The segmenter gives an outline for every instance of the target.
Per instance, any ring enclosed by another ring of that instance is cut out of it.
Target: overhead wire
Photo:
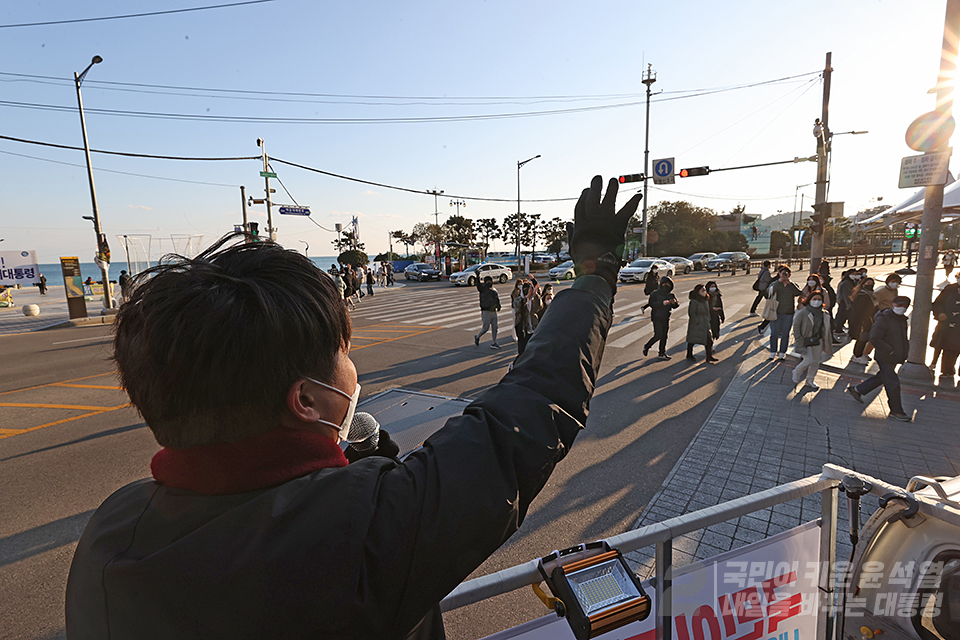
[[[0,29],[7,28],[12,28],[72,24],[153,16],[201,11],[274,2],[277,0],[246,0],[244,1],[224,4],[169,10],[97,17],[60,20],[13,24],[0,24]]]

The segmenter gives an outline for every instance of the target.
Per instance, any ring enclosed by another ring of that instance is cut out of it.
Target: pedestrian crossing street
[[[351,314],[358,331],[362,325],[377,323],[389,323],[393,326],[423,326],[435,328],[458,329],[473,335],[480,331],[481,325],[477,291],[473,288],[443,290],[405,287],[392,290],[376,290],[382,293],[373,299],[365,298]],[[629,347],[639,348],[654,335],[649,313],[640,314],[641,307],[646,301],[646,295],[642,300],[635,302],[622,301],[616,304],[614,322],[608,334],[606,348],[621,349]],[[685,300],[681,300],[681,308],[672,314],[667,344],[668,350],[686,342],[687,320]],[[499,315],[499,342],[514,336],[509,290],[499,291],[502,309]],[[734,316],[745,308],[746,304],[727,303],[725,310],[727,321],[721,327],[720,340],[752,318]]]

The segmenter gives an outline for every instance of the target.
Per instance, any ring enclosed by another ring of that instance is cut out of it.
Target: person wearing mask
[[[541,295],[539,296],[540,300],[540,307],[537,313],[537,324],[541,320],[547,309],[554,297],[553,284],[549,283],[543,287]]]
[[[651,319],[654,329],[654,336],[645,344],[642,355],[647,356],[650,349],[655,343],[659,342],[658,360],[669,360],[670,356],[666,352],[666,343],[669,330],[669,321],[672,310],[679,308],[679,303],[673,293],[674,283],[667,275],[660,279],[660,286],[655,290],[648,301],[651,308]]]
[[[522,295],[522,288],[525,283],[526,285],[526,280],[521,278],[516,281],[513,289],[510,294],[511,302],[511,306],[518,296]]]
[[[891,307],[893,298],[897,296],[898,289],[902,281],[900,274],[892,273],[885,278],[885,285],[874,292],[878,311],[882,311]]]
[[[771,323],[770,350],[768,359],[784,359],[789,343],[790,333],[793,323],[796,306],[795,300],[801,293],[799,288],[790,280],[792,273],[789,267],[784,266],[779,273],[779,278],[771,285],[773,298],[777,299],[777,319]]]
[[[515,332],[517,339],[518,353],[518,357],[523,354],[534,329],[533,325],[531,307],[533,298],[535,295],[535,288],[530,282],[524,282],[520,289],[520,294],[515,297],[512,304]]]
[[[960,273],[958,273],[957,282],[947,285],[938,295],[932,306],[932,312],[938,323],[930,345],[941,352],[940,369],[940,385],[947,387],[953,387],[953,381],[957,359],[960,354]]]
[[[395,283],[394,266],[392,261],[388,261],[386,265],[386,286],[389,287]]]
[[[870,330],[877,312],[877,305],[874,293],[874,280],[868,277],[859,282],[853,291],[853,302],[850,320],[850,338],[855,341],[851,362],[857,364],[868,365],[871,359],[869,355],[873,348],[869,342]]]
[[[644,313],[646,309],[651,307],[651,302],[650,298],[659,286],[658,266],[654,262],[651,266],[644,278],[644,295],[648,295],[648,301],[641,308],[641,313]]]
[[[945,253],[942,259],[945,272],[945,274],[948,279],[955,266],[957,261],[957,257],[953,250],[948,250],[946,254]]]
[[[701,344],[705,346],[706,356],[706,361],[711,363],[719,361],[713,355],[713,343],[710,332],[710,312],[708,292],[703,284],[697,284],[689,295],[688,314],[689,318],[686,338],[687,344],[687,353],[686,358],[691,361],[696,361],[693,350],[694,345]]]
[[[221,243],[194,257],[157,266],[118,313],[113,355],[125,390],[162,447],[150,464],[153,477],[119,488],[90,518],[76,548],[66,587],[65,634],[72,639],[338,638],[417,639],[445,637],[438,603],[520,528],[532,503],[585,428],[611,318],[610,305],[616,290],[618,251],[640,198],[635,195],[619,213],[614,208],[618,185],[613,179],[601,203],[602,180],[597,176],[577,204],[569,249],[581,275],[558,297],[516,367],[400,462],[381,448],[349,464],[339,444],[348,433],[360,391],[358,371],[350,359],[351,322],[332,284],[302,255],[268,241],[220,250]]]
[[[373,287],[375,283],[375,277],[374,272],[372,268],[368,268],[366,271],[366,278],[367,292],[371,297],[375,295],[374,294]]]
[[[753,285],[753,290],[758,293],[750,309],[750,316],[757,316],[756,311],[760,303],[766,299],[766,291],[775,278],[771,273],[771,261],[765,260],[756,280]]]
[[[819,288],[808,293],[803,299],[801,307],[795,314],[793,326],[793,333],[795,341],[794,351],[802,355],[802,360],[794,370],[792,376],[794,384],[798,384],[806,376],[806,386],[816,390],[820,388],[815,381],[825,343],[825,338],[829,333],[829,318],[823,309],[824,293]]]
[[[720,327],[721,323],[725,322],[725,317],[722,298],[722,295],[716,282],[710,281],[705,284],[708,295],[708,300],[710,308],[710,320],[711,334],[714,342],[718,341],[720,336]]]
[[[852,305],[852,292],[859,279],[859,274],[856,268],[842,272],[841,280],[836,290],[836,305],[837,309],[836,314],[834,332],[838,334],[845,334],[845,328],[848,321]]]
[[[845,391],[859,403],[863,404],[863,397],[882,385],[886,391],[891,417],[904,422],[911,422],[911,417],[904,412],[901,399],[901,387],[896,367],[906,361],[909,347],[907,325],[905,314],[910,304],[910,298],[898,295],[894,300],[891,308],[878,313],[870,331],[869,339],[876,349],[876,361],[880,372],[856,386],[848,385]]]
[[[494,288],[492,277],[488,276],[481,282],[477,282],[476,286],[479,294],[479,302],[481,313],[482,327],[479,333],[474,336],[475,345],[479,346],[481,337],[490,329],[492,338],[491,349],[501,349],[500,345],[497,343],[498,327],[498,314],[501,309],[499,296],[497,292]]]

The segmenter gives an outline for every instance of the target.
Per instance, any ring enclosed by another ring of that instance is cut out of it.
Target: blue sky
[[[916,154],[904,145],[904,132],[914,117],[932,109],[943,27],[944,1],[683,2],[319,2],[280,0],[269,3],[206,11],[88,23],[0,29],[0,73],[64,78],[60,83],[0,74],[0,101],[65,106],[66,112],[0,105],[0,135],[78,146],[82,143],[71,73],[83,70],[95,54],[105,59],[90,71],[82,90],[92,148],[184,156],[258,156],[257,137],[263,137],[269,155],[342,175],[418,190],[439,189],[456,196],[516,199],[516,161],[542,155],[522,169],[522,194],[525,199],[575,198],[595,173],[610,176],[643,170],[644,118],[642,72],[649,61],[658,75],[651,111],[650,158],[675,156],[679,166],[728,167],[814,155],[813,120],[820,115],[822,88],[817,76],[828,50],[834,55],[830,119],[832,131],[869,130],[869,135],[835,137],[830,200],[845,201],[848,215],[877,203],[893,204],[910,194],[896,189],[900,158]],[[206,244],[240,222],[240,185],[262,198],[258,161],[184,162],[93,155],[101,221],[116,251],[116,234],[149,234],[167,252],[171,234],[202,234]],[[96,246],[87,215],[91,214],[83,153],[0,141],[0,232],[5,250],[35,249],[41,263],[71,254],[89,261]],[[388,231],[433,221],[434,197],[363,185],[274,164],[280,178],[297,202],[311,206],[314,220],[327,228],[358,215],[362,238],[371,252],[386,250]],[[750,213],[768,215],[793,210],[795,193],[813,197],[814,162],[689,178],[650,193],[650,201],[683,199],[724,212],[742,202]],[[5,5],[0,25],[166,10],[217,4],[200,0],[54,1]],[[94,109],[256,118],[414,118],[515,113],[628,104],[611,108],[546,116],[445,122],[339,124],[193,121],[100,115]],[[300,250],[309,241],[311,255],[331,255],[333,235],[302,218],[275,216],[279,242]],[[288,93],[393,96],[388,99],[306,97],[168,90],[112,85],[103,82]],[[503,219],[517,204],[469,201],[463,215]],[[573,202],[527,203],[521,208],[548,218],[571,216]],[[795,76],[788,81],[688,98],[695,90],[733,87]],[[447,197],[439,198],[441,221],[454,211]],[[264,222],[263,207],[253,207],[250,218]],[[291,201],[276,183],[278,203]]]

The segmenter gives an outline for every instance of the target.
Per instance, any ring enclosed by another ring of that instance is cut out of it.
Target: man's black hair
[[[131,298],[121,307],[115,322],[114,356],[123,386],[161,445],[173,448],[185,448],[218,442],[232,442],[276,427],[284,409],[287,390],[304,375],[327,381],[332,375],[340,351],[349,347],[351,323],[338,289],[331,278],[301,254],[271,242],[242,243],[221,247],[243,235],[230,233],[195,258],[172,255],[163,257],[159,265],[138,274]]]
[[[493,280],[491,276],[486,276],[485,278],[484,276],[483,282],[486,284],[492,284]]]
[[[771,261],[769,260],[764,260],[762,264],[764,268],[769,268],[771,265]]]

